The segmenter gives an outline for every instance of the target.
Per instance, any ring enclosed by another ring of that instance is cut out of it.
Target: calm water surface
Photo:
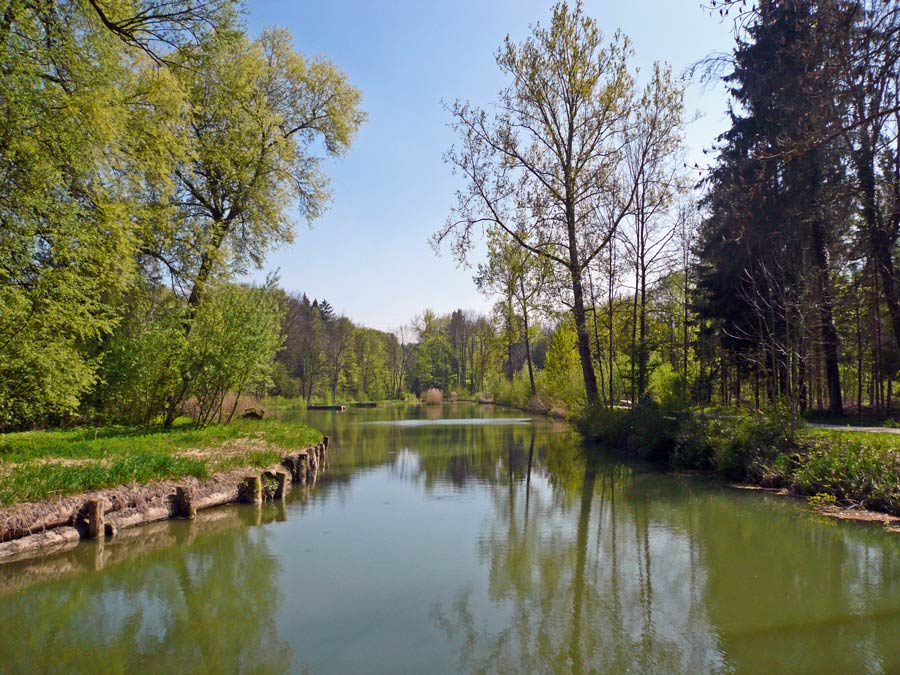
[[[440,408],[400,407],[303,415],[334,438],[329,471],[306,493],[296,490],[284,505],[230,507],[203,512],[196,522],[173,522],[138,528],[104,544],[85,544],[70,553],[0,568],[0,672],[36,672],[495,673],[900,673],[900,538],[875,527],[827,521],[804,511],[799,502],[729,489],[702,478],[668,475],[609,457],[585,458],[577,439],[563,424],[523,419],[521,413],[458,403]]]

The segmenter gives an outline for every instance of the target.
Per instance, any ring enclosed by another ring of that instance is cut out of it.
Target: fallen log
[[[165,503],[152,505],[146,508],[134,508],[124,509],[107,518],[105,530],[108,536],[114,536],[120,530],[134,526],[175,517],[178,513],[178,506],[173,499],[167,499]]]
[[[32,553],[38,551],[44,553],[60,551],[77,546],[82,535],[76,527],[65,526],[42,532],[4,543],[0,543],[0,559],[5,561],[16,556]]]

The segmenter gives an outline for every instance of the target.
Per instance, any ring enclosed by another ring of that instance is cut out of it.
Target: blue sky
[[[288,27],[300,53],[325,55],[348,74],[351,82],[363,91],[363,106],[369,116],[347,156],[327,163],[334,199],[327,213],[310,226],[298,222],[294,245],[271,253],[263,270],[252,275],[257,280],[278,269],[282,287],[327,300],[341,313],[366,326],[392,330],[428,308],[443,314],[458,308],[487,311],[492,303],[476,290],[470,269],[458,269],[448,250],[436,257],[428,243],[429,237],[446,219],[459,183],[441,157],[455,141],[442,102],[463,99],[488,107],[504,84],[493,55],[507,34],[519,41],[528,35],[530,24],[548,22],[553,2],[533,0],[396,0],[340,0],[301,2],[294,0],[249,0],[247,20],[254,35],[270,25]],[[709,53],[731,49],[730,23],[701,9],[699,0],[585,0],[585,8],[608,36],[619,28],[632,39],[636,64],[646,73],[654,60],[668,61],[677,73]],[[689,160],[703,162],[702,152],[725,127],[725,95],[720,88],[706,91],[694,84],[687,91],[687,110],[703,114],[686,128]]]

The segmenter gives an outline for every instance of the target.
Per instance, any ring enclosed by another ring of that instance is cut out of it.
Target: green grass
[[[187,476],[205,478],[215,473],[245,466],[266,466],[277,462],[283,451],[311,446],[321,440],[321,433],[305,425],[271,420],[239,420],[229,425],[197,429],[182,422],[169,429],[138,429],[125,427],[81,428],[72,430],[23,432],[0,435],[0,505],[39,500],[91,490],[133,483],[144,483]],[[229,441],[235,442],[228,453],[184,454],[188,451],[203,451],[221,447]],[[242,452],[238,442],[243,440],[249,442]]]
[[[807,495],[825,494],[834,496],[841,503],[859,503],[867,508],[894,514],[900,513],[900,435],[814,429],[805,431],[802,443],[803,450],[791,475],[791,485],[797,492]]]

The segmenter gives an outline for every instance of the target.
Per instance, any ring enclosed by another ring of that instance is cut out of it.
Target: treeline
[[[733,102],[730,129],[720,138],[715,166],[706,182],[705,218],[698,236],[698,311],[716,354],[716,388],[724,401],[783,399],[799,412],[814,406],[840,415],[847,403],[884,415],[891,408],[893,384],[900,369],[900,268],[897,249],[900,224],[900,7],[896,1],[792,0],[788,2],[760,2],[752,10],[730,2],[721,7],[734,16],[739,41],[727,63],[731,72],[725,77]]]
[[[500,331],[542,322],[553,327],[549,351],[567,352],[570,390],[557,386],[554,393],[568,406],[631,406],[649,395],[675,405],[785,406],[793,415],[815,408],[842,414],[847,401],[881,415],[889,411],[900,363],[900,266],[897,247],[900,234],[900,7],[895,0],[770,0],[751,5],[738,1],[712,2],[711,8],[734,22],[736,45],[731,54],[712,57],[698,68],[708,77],[722,77],[731,95],[730,126],[714,147],[715,163],[694,186],[683,156],[683,84],[661,63],[643,77],[632,65],[629,41],[618,33],[608,42],[580,3],[555,5],[549,26],[538,24],[521,44],[506,40],[496,60],[509,81],[490,112],[460,101],[448,108],[461,142],[446,157],[464,183],[451,216],[435,236],[436,247],[445,242],[464,261],[480,233],[488,240],[488,259],[476,278],[482,289],[497,296]],[[537,379],[525,364],[516,398],[541,397],[551,378],[546,367]],[[556,372],[561,361],[547,357]]]
[[[282,296],[286,311],[282,325],[285,345],[277,355],[273,386],[266,393],[290,398],[299,397],[307,402],[340,403],[348,401],[373,401],[419,397],[428,389],[438,388],[448,396],[469,397],[492,391],[506,373],[511,378],[526,363],[521,340],[518,336],[508,340],[493,317],[479,315],[474,312],[459,310],[441,316],[429,310],[414,318],[410,325],[387,332],[356,325],[348,317],[336,315],[328,300],[311,300],[304,294]],[[542,366],[544,360],[538,347],[538,363]]]
[[[282,348],[281,321],[283,308],[272,284],[257,288],[235,285],[232,280],[249,268],[260,265],[267,251],[292,239],[291,211],[306,219],[318,216],[327,201],[327,180],[320,167],[322,157],[344,153],[365,116],[359,109],[360,94],[337,67],[321,57],[307,58],[295,51],[285,30],[269,30],[252,39],[241,20],[241,7],[230,0],[46,1],[5,0],[0,7],[0,281],[0,430],[79,421],[169,424],[188,408],[200,424],[228,417],[234,410],[222,407],[227,394],[256,389],[270,380],[274,354]]]

